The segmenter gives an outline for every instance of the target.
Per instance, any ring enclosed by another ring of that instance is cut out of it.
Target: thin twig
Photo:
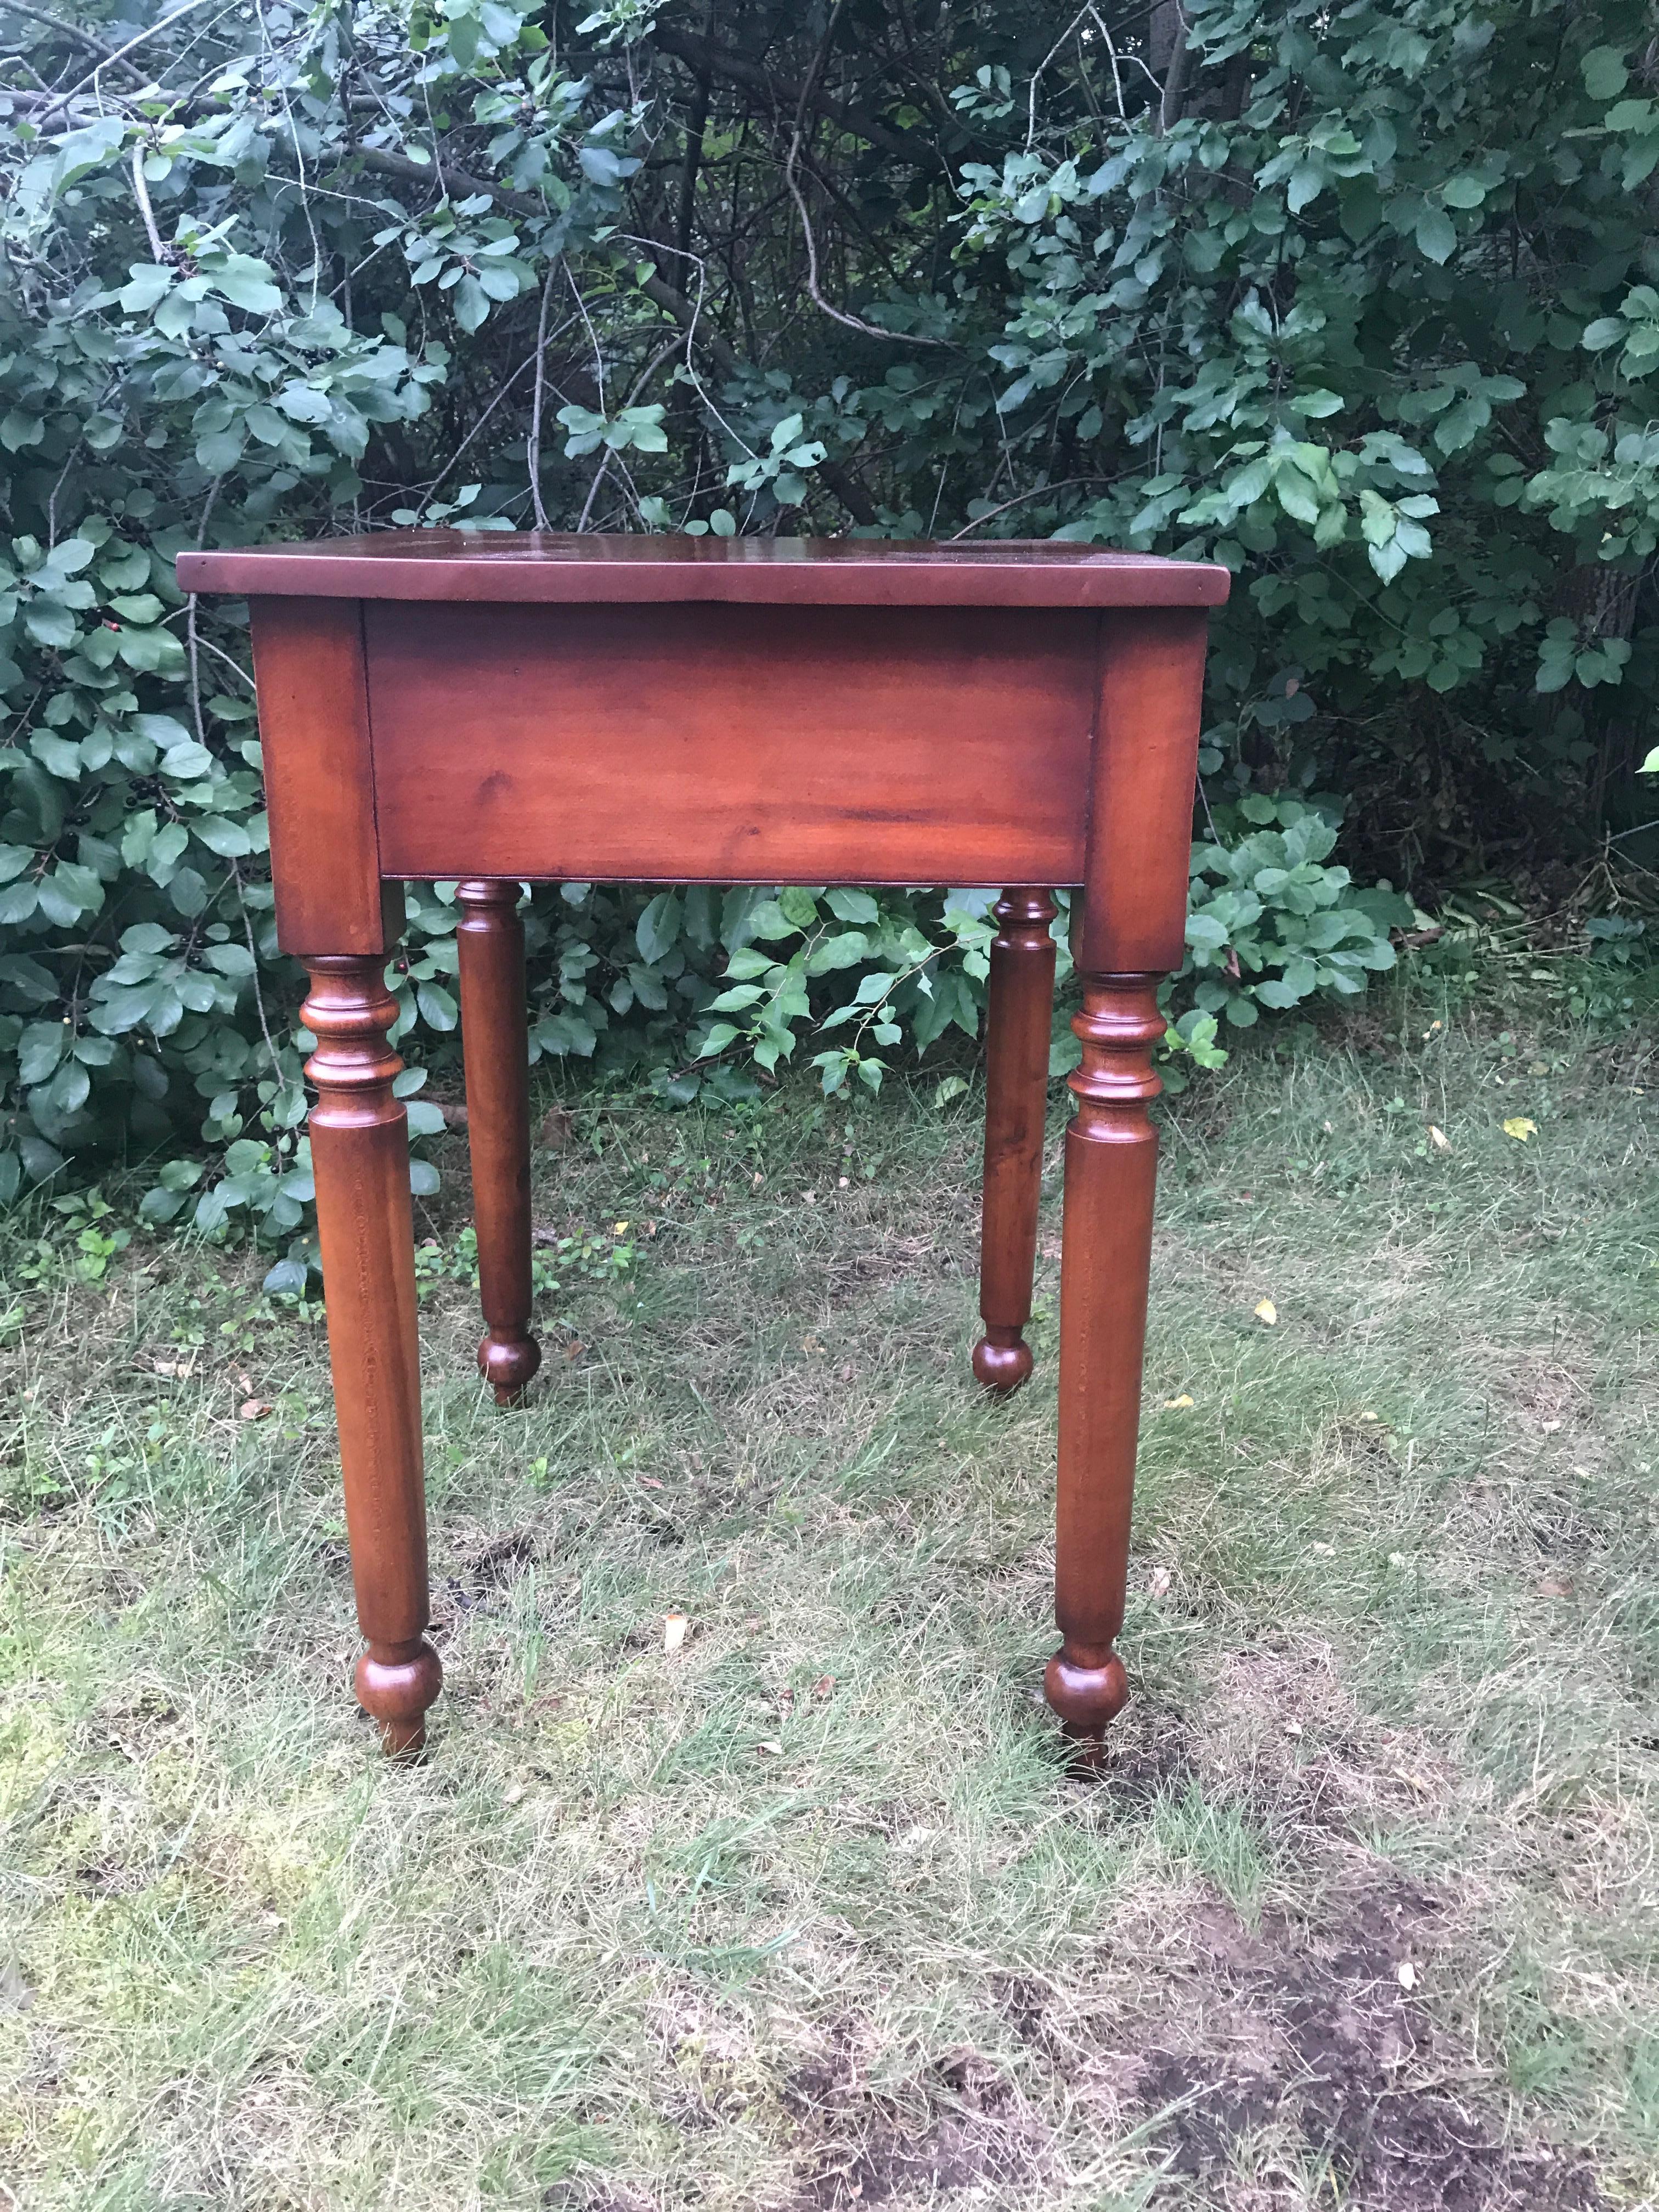
[[[575,528],[579,533],[586,531],[599,490],[614,461],[617,464],[632,494],[632,481],[615,449],[607,447],[602,454],[599,465],[594,474]],[[624,410],[636,403],[639,394],[670,354],[678,350],[681,342],[678,335],[653,355],[625,395],[623,404]],[[544,519],[538,526],[545,527]]]
[[[1127,119],[1117,51],[1109,29],[1097,9],[1091,6],[1087,11],[1105,43],[1114,78],[1115,90],[1120,119],[1127,123]]]
[[[135,196],[150,246],[153,262],[160,266],[168,264],[168,256],[161,237],[143,173],[145,142],[140,137],[133,144],[131,166]]]
[[[252,678],[238,663],[210,639],[204,636],[198,639],[199,646],[222,660],[224,664],[251,692],[256,689]]]
[[[82,29],[24,3],[22,0],[2,0],[7,11],[27,18],[59,34],[99,57],[103,65],[107,65],[117,58],[112,50]],[[143,74],[133,68],[129,72],[136,76]]]
[[[987,522],[1018,506],[1066,489],[1097,483],[1109,483],[1117,479],[1085,476],[1036,487],[1001,503],[969,523],[945,542],[956,542]]]
[[[796,176],[802,140],[802,125],[796,125],[785,164],[785,179],[800,219],[807,258],[807,289],[809,295],[820,310],[843,326],[889,342],[952,349],[948,342],[920,334],[885,329],[836,307],[823,295],[820,285],[817,246],[809,212]]]
[[[613,457],[612,450],[607,447],[604,451],[598,468],[595,472],[576,526],[579,533],[586,531],[594,501],[601,483],[608,471]]]
[[[954,349],[945,341],[916,334],[889,331],[835,307],[823,295],[820,284],[817,244],[807,205],[798,180],[798,169],[803,142],[806,112],[824,61],[833,43],[846,0],[836,0],[816,55],[802,86],[784,170],[785,181],[800,220],[807,258],[807,288],[810,297],[823,313],[846,327],[890,342]]]
[[[186,640],[191,676],[190,689],[198,741],[205,746],[206,739],[201,696],[198,622],[198,595],[192,592],[187,599]],[[199,521],[196,544],[198,552],[204,546],[207,526],[223,479],[222,471],[210,484]]]
[[[95,87],[103,70],[124,60],[126,56],[167,28],[183,16],[208,3],[208,0],[183,0],[183,3],[150,26],[137,33],[120,46],[106,53],[90,73],[58,98],[57,106],[63,106],[91,87]]]
[[[531,421],[526,443],[526,464],[536,529],[545,532],[550,527],[540,490],[541,430],[545,380],[545,355],[547,324],[551,295],[558,264],[550,264],[543,289],[538,322],[535,356],[535,377]]]
[[[586,330],[594,356],[596,384],[599,414],[603,416],[605,411],[604,359],[599,340],[574,272],[566,258],[563,264],[578,309]]]
[[[1159,134],[1167,133],[1181,118],[1184,98],[1190,33],[1188,21],[1179,0],[1174,0],[1178,24],[1168,64],[1166,76],[1160,91],[1158,125]]]
[[[270,1060],[272,1074],[280,1081],[280,1063],[269,1024],[259,980],[259,956],[245,896],[240,870],[233,859],[230,865],[244,926],[245,933],[253,964],[252,981],[256,1012]]]
[[[1035,139],[1036,127],[1036,100],[1038,83],[1044,71],[1069,39],[1073,37],[1091,9],[1086,4],[1070,22],[1037,66],[1030,79],[1028,100],[1028,133],[1024,151],[1030,152]]]

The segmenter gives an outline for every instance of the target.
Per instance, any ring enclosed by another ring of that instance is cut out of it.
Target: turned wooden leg
[[[412,1226],[405,1111],[391,1090],[402,1063],[386,1039],[397,1006],[384,985],[384,956],[307,958],[312,987],[301,1018],[319,1041],[307,1070],[319,1093],[309,1121],[331,1354],[357,1613],[367,1645],[354,1677],[359,1702],[380,1724],[388,1753],[415,1753],[424,1743],[424,1715],[442,1686],[440,1661],[423,1634],[429,1620]]]
[[[462,1034],[480,1287],[485,1329],[477,1364],[501,1406],[518,1399],[540,1365],[540,1349],[529,1328],[532,1303],[527,1041],[523,927],[518,915],[519,885],[514,881],[476,880],[457,887],[463,917],[458,927]]]
[[[1151,1253],[1157,1138],[1146,1106],[1161,1088],[1151,1055],[1165,1027],[1157,1005],[1158,975],[1085,975],[1083,1010],[1072,1024],[1084,1048],[1081,1065],[1067,1079],[1079,1103],[1066,1135],[1061,1282],[1056,1612],[1064,1642],[1046,1671],[1045,1694],[1070,1735],[1097,1740],[1128,1696],[1125,1669],[1113,1646],[1123,1620]]]
[[[1000,927],[991,948],[987,1033],[987,1105],[983,1181],[980,1309],[986,1331],[972,1354],[975,1376],[988,1389],[1006,1395],[1030,1377],[1033,1357],[1023,1337],[1030,1312],[1047,1103],[1055,950],[1048,928],[1058,909],[1047,889],[1018,888],[1006,890],[994,908]]]

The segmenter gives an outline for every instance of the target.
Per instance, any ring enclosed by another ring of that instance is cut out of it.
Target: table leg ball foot
[[[533,1338],[527,1335],[510,1340],[485,1336],[478,1349],[478,1370],[493,1389],[497,1405],[506,1407],[516,1403],[541,1364],[540,1347]]]
[[[1017,1330],[991,1328],[973,1350],[972,1366],[975,1378],[987,1389],[1001,1397],[1010,1395],[1029,1379],[1033,1369],[1033,1354]]]
[[[353,1681],[360,1705],[379,1723],[386,1752],[393,1757],[413,1757],[425,1747],[425,1712],[440,1693],[442,1683],[441,1662],[429,1644],[421,1638],[410,1644],[371,1649],[359,1656]]]
[[[1049,1662],[1043,1678],[1046,1699],[1069,1737],[1097,1741],[1127,1702],[1129,1686],[1124,1665],[1115,1653],[1109,1650],[1100,1661],[1072,1656],[1064,1647]]]

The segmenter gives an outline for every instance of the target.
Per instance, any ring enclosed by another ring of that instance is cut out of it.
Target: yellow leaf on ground
[[[1193,1408],[1195,1404],[1194,1399],[1189,1395],[1184,1394],[1164,1402],[1164,1410],[1182,1410]]]
[[[1269,1298],[1263,1298],[1254,1309],[1255,1316],[1269,1327],[1276,1326],[1279,1318],[1275,1304]]]
[[[1536,1122],[1529,1118],[1516,1116],[1504,1119],[1502,1124],[1504,1133],[1516,1141],[1525,1142],[1536,1132]]]

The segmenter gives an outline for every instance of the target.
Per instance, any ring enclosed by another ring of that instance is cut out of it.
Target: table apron
[[[1103,617],[1072,610],[442,605],[367,602],[362,615],[380,868],[387,878],[513,877],[545,879],[1073,884],[1083,879]]]

